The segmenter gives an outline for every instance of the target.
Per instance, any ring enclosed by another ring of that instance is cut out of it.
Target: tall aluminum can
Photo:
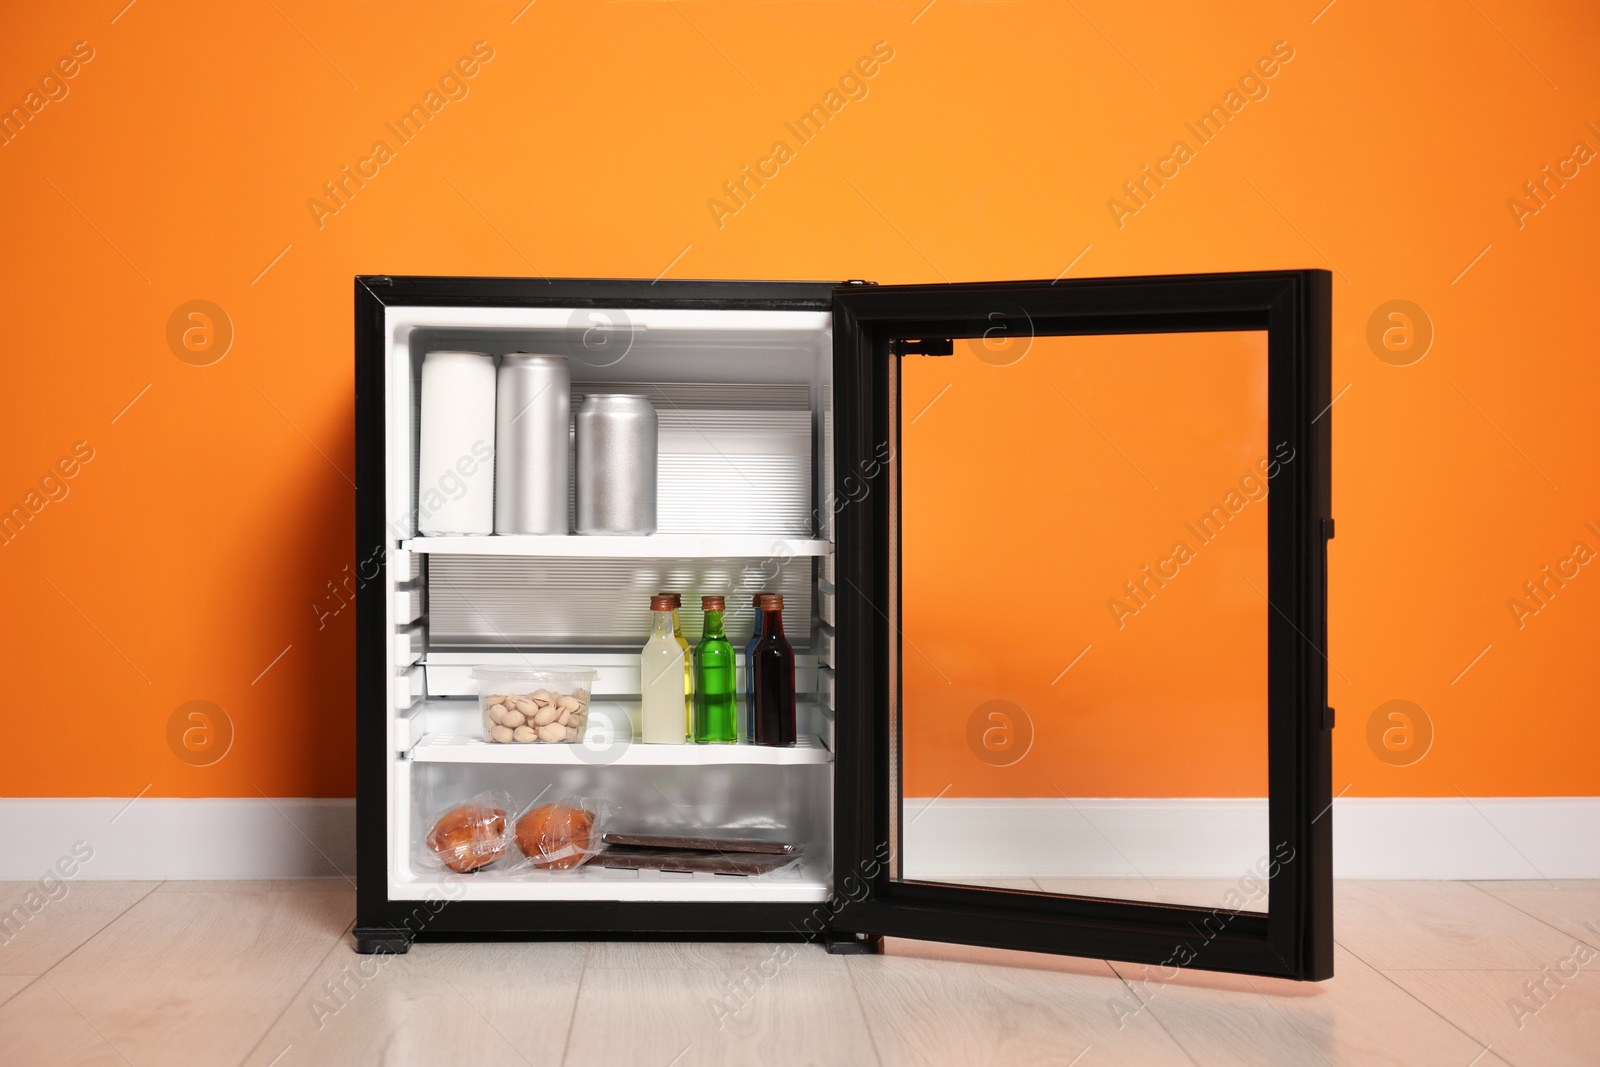
[[[645,397],[623,394],[593,394],[586,396],[576,415],[576,529],[579,534],[649,535],[656,531],[658,422],[652,403]]]
[[[502,356],[498,374],[496,410],[496,449],[494,526],[495,534],[568,534],[568,486],[570,455],[570,377],[567,359],[562,355],[511,353]]]

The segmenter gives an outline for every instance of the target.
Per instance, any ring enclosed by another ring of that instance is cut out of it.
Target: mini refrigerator
[[[958,284],[358,276],[355,280],[358,952],[402,952],[418,940],[589,938],[808,940],[835,952],[873,952],[884,935],[1318,981],[1332,975],[1331,764],[1326,608],[1330,499],[1330,273],[1295,271]],[[652,536],[419,536],[418,511],[442,487],[417,484],[422,357],[439,350],[558,353],[569,361],[573,413],[587,393],[648,396],[659,416],[657,530]],[[634,736],[651,593],[682,592],[685,637],[699,640],[701,594],[725,594],[734,648],[750,637],[753,593],[779,592],[797,664],[797,745],[644,745]],[[438,812],[490,789],[524,803],[573,796],[605,799],[615,830],[691,836],[778,835],[799,849],[788,868],[752,876],[614,869],[597,859],[575,870],[442,872],[423,862],[423,838]],[[581,744],[486,744],[471,667],[576,664],[596,670],[589,735]]]

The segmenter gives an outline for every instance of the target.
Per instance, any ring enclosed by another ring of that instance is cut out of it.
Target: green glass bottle
[[[693,653],[693,698],[694,710],[691,737],[695,743],[735,743],[738,738],[735,652],[724,631],[725,599],[719,595],[702,597],[704,616],[703,636]]]

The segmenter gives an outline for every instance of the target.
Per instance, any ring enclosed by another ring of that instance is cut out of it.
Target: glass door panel
[[[896,876],[904,881],[995,886],[1030,891],[1266,910],[1266,887],[1254,870],[1271,859],[1267,823],[1267,517],[1271,482],[1289,454],[1268,441],[1267,331],[1231,331],[955,339],[951,355],[900,358],[901,799],[904,822]]]

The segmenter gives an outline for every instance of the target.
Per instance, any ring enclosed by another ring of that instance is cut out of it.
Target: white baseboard
[[[1060,798],[908,800],[905,807],[907,874],[913,876],[1237,879],[1271,852],[1264,799],[1064,799]],[[1600,878],[1600,797],[1458,798],[1340,798],[1332,808],[1335,877],[1359,879],[1479,879]]]
[[[1163,800],[1068,798],[938,799],[907,798],[904,805],[905,877],[926,880],[1022,877],[1082,878],[1235,878],[1270,850],[1265,799],[1185,799]]]
[[[1398,878],[1467,879],[1600,879],[1600,797],[1454,798],[1341,798],[1333,806],[1336,877],[1383,879]]]
[[[345,875],[355,877],[355,807],[352,799],[274,798],[142,798],[132,801],[126,798],[64,798],[0,799],[0,880],[36,880],[80,841],[94,852],[74,876],[82,879],[186,880],[293,878]]]
[[[0,880],[35,880],[81,841],[94,851],[75,877],[94,879],[252,879],[355,875],[354,802],[348,799],[146,799],[88,798],[0,799]],[[956,800],[907,800],[906,854],[919,870],[968,877],[1179,877],[1236,879],[1269,851],[1263,801],[1209,799],[1131,800],[1082,799]],[[1600,878],[1600,797],[1516,798],[1341,798],[1333,807],[1336,877],[1377,879],[1477,879]]]

